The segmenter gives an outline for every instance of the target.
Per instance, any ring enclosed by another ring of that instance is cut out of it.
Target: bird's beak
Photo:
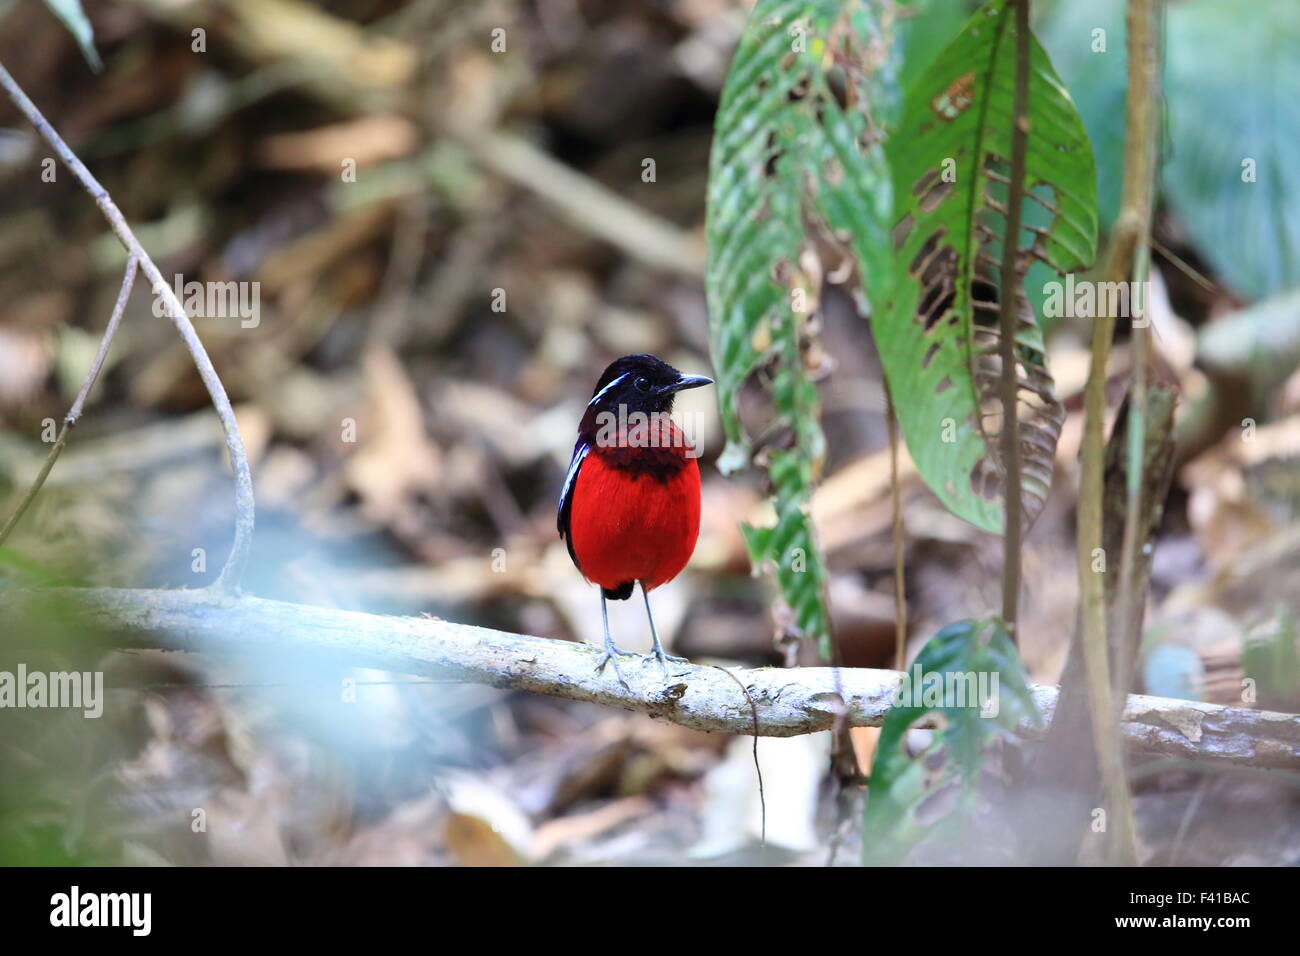
[[[705,376],[689,375],[683,375],[674,383],[669,387],[669,391],[673,392],[700,387],[713,384],[713,380]]]

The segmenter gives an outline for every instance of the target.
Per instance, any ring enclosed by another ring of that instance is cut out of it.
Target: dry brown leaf
[[[653,801],[643,796],[634,796],[613,801],[597,809],[550,820],[535,831],[531,851],[536,859],[543,860],[562,847],[593,839],[620,825],[650,812],[654,806]]]
[[[411,155],[418,145],[418,132],[413,123],[403,117],[392,115],[372,115],[305,131],[272,135],[262,140],[257,147],[258,160],[265,168],[281,170],[308,170],[330,175],[339,175],[344,160],[352,160],[358,169]]]
[[[358,447],[346,464],[346,480],[361,498],[367,515],[381,524],[393,523],[405,506],[407,496],[418,491],[433,491],[438,487],[442,456],[426,434],[421,406],[414,387],[396,356],[387,347],[377,346],[368,351],[363,361],[368,408],[357,419],[356,427]]]
[[[443,827],[443,836],[447,847],[461,866],[518,866],[527,864],[526,854],[532,842],[532,826],[511,796],[481,777],[466,773],[443,779],[450,811]]]
[[[849,731],[854,753],[861,773],[869,776],[879,740],[880,732],[880,727],[852,727]]]
[[[337,17],[311,4],[292,0],[231,0],[226,4],[235,19],[232,37],[246,57],[261,62],[289,59],[310,59],[321,71],[338,75],[339,81],[363,87],[397,87],[409,82],[419,62],[415,48],[410,44],[366,30],[363,26]]]
[[[460,865],[475,867],[523,866],[525,862],[503,837],[485,820],[473,815],[453,812],[447,816],[443,833],[446,844]]]

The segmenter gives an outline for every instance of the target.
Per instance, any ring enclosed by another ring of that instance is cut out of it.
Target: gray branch
[[[599,652],[594,646],[487,629],[430,618],[393,617],[236,596],[214,589],[187,591],[94,589],[0,590],[0,620],[11,621],[51,606],[77,626],[109,631],[123,647],[159,647],[237,656],[271,646],[318,660],[329,658],[343,665],[376,667],[424,677],[451,679],[617,707],[704,731],[786,737],[830,729],[842,717],[849,726],[880,726],[902,677],[898,671],[849,668],[733,669],[757,709],[757,729],[746,694],[722,668],[689,664],[671,666],[666,680],[656,664],[623,666],[630,685],[624,688],[610,673],[595,673]],[[1225,765],[1300,769],[1300,716],[1134,694],[1124,710],[1122,732],[1131,749]],[[1022,727],[1025,737],[1040,737],[1057,701],[1056,687],[1036,687],[1033,694],[1044,717],[1043,727]]]

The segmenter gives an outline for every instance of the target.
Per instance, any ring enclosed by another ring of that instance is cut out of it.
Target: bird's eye
[[[645,377],[639,377],[634,380],[633,384],[636,389],[641,392],[648,392],[650,389],[650,381]]]

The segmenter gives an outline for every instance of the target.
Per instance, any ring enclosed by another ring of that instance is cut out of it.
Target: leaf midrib
[[[978,358],[974,336],[975,323],[970,289],[972,284],[978,241],[975,235],[975,220],[977,197],[983,197],[984,184],[981,178],[988,107],[993,95],[993,77],[999,62],[1001,44],[1005,36],[1008,19],[1006,2],[1000,6],[992,52],[983,80],[983,94],[981,94],[971,177],[972,185],[968,192],[966,246],[964,251],[962,272],[963,306],[966,313],[963,324],[972,403],[976,410],[975,423],[985,443],[991,441],[983,423],[983,417],[977,413],[981,405],[977,379],[976,365]],[[1013,245],[1018,245],[1018,237],[1012,237]],[[1004,223],[1003,244],[1007,242]]]

